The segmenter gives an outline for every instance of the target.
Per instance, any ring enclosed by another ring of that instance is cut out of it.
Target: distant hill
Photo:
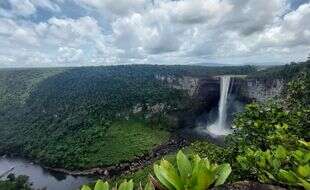
[[[194,65],[202,66],[213,67],[229,66],[233,66],[235,65],[220,63],[206,63],[202,62],[204,63],[195,63]],[[240,66],[242,65],[238,65],[236,66]]]
[[[288,63],[282,62],[247,62],[240,65],[246,65],[261,66],[279,66],[287,64]]]

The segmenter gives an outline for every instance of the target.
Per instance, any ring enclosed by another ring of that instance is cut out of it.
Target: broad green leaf
[[[86,185],[83,185],[81,190],[91,190],[91,188]]]
[[[304,160],[304,163],[309,163],[310,161],[310,150],[309,152],[305,154],[304,158],[303,162]]]
[[[280,168],[281,164],[281,162],[277,159],[273,159],[275,160],[272,160],[271,164],[273,168],[277,169]]]
[[[276,178],[269,172],[264,170],[263,172],[267,175],[267,180],[266,178],[263,182],[262,180],[263,183],[268,183],[272,180],[276,181]]]
[[[159,169],[161,173],[161,174],[168,182],[174,186],[176,190],[181,190],[183,186],[181,178],[179,177],[177,172],[173,165],[169,162],[165,160],[162,160],[160,164]]]
[[[94,190],[109,190],[109,186],[108,182],[103,182],[102,180],[98,180],[95,186]]]
[[[154,183],[148,182],[145,187],[144,190],[155,190],[155,188],[153,184]]]
[[[230,164],[223,164],[219,166],[217,172],[216,176],[217,175],[218,176],[215,183],[215,186],[218,186],[224,184],[226,180],[230,174],[232,170],[230,166]]]
[[[278,177],[279,175],[279,179],[280,178],[286,182],[290,184],[294,184],[298,182],[298,181],[297,177],[292,173],[294,172],[283,170],[284,169],[280,169],[279,172]]]
[[[309,177],[310,177],[310,165],[307,165],[303,166],[298,166],[297,171],[300,176],[304,178]]]
[[[196,178],[196,182],[194,188],[193,186],[193,190],[205,190],[209,188],[212,183],[213,185],[213,183],[215,179],[215,173],[210,172],[207,168],[205,163],[204,160],[200,160],[198,168],[198,171],[195,178]]]
[[[159,165],[155,164],[154,167],[154,172],[156,176],[162,185],[163,185],[167,188],[169,189],[167,190],[174,190],[174,188],[172,184],[167,180],[165,178],[162,174],[160,170]]]
[[[304,158],[304,153],[300,150],[296,150],[293,155],[296,160],[300,163],[301,163],[305,162],[302,160],[304,160],[303,156]]]
[[[310,142],[306,142],[306,141],[299,140],[298,142],[308,148],[310,148]]]
[[[211,165],[209,160],[207,159],[209,158],[204,158],[203,160],[205,165],[207,169],[211,169],[210,168]]]
[[[310,190],[310,183],[303,179],[299,178],[298,178],[302,185],[305,189],[306,190]]]
[[[122,183],[120,185],[118,189],[119,190],[133,190],[133,182],[131,179],[129,182],[125,181]]]
[[[287,150],[282,146],[278,146],[275,153],[276,153],[276,157],[280,159],[285,159],[287,155]]]
[[[260,157],[259,161],[257,161],[258,166],[262,168],[265,168],[266,166],[266,159],[264,157]]]
[[[189,177],[190,177],[190,176],[192,172],[192,168],[191,163],[186,155],[180,150],[177,155],[177,164],[179,172],[183,180],[184,180]]]
[[[190,183],[192,187],[196,186],[198,180],[199,164],[201,160],[201,158],[197,155],[195,155],[193,159],[193,165],[192,163],[193,167],[192,176]]]

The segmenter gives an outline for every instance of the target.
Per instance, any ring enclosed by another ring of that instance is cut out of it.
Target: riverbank
[[[113,166],[103,167],[99,167],[83,170],[69,170],[62,168],[55,168],[44,166],[43,167],[49,170],[75,176],[97,176],[101,178],[109,178],[114,177],[121,174],[127,174],[138,170],[150,164],[159,159],[165,155],[176,151],[185,146],[189,145],[189,141],[178,137],[174,137],[169,139],[169,141],[163,144],[158,146],[151,150],[146,154],[135,159],[130,161],[125,161]]]
[[[148,152],[148,153],[133,160],[125,162],[123,162],[113,166],[105,167],[92,168],[84,170],[69,170],[62,168],[54,168],[45,166],[41,163],[37,161],[30,159],[24,159],[15,154],[13,155],[8,155],[0,157],[0,171],[6,171],[13,167],[14,167],[14,171],[10,172],[18,176],[19,175],[25,175],[29,176],[29,181],[33,184],[32,188],[38,189],[46,187],[50,190],[74,190],[80,187],[81,185],[93,182],[96,179],[101,178],[110,180],[119,176],[133,173],[149,165],[151,165],[157,160],[170,153],[176,152],[179,149],[189,144],[189,142],[185,140],[178,137],[174,137],[169,139],[166,143],[156,147]],[[67,188],[70,184],[70,189]]]

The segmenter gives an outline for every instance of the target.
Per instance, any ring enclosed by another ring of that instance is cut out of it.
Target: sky
[[[0,0],[0,67],[61,67],[129,64],[189,64],[210,63],[215,65],[220,63],[225,64],[278,63],[286,63],[305,60],[310,52],[310,0]]]

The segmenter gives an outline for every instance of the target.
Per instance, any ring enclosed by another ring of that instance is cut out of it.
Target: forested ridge
[[[176,112],[184,110],[189,107],[188,97],[184,91],[172,88],[164,81],[158,80],[155,76],[165,76],[182,77],[186,76],[197,77],[202,77],[225,74],[246,74],[255,70],[252,66],[236,67],[216,67],[186,66],[168,66],[132,65],[128,66],[89,67],[57,69],[39,69],[3,70],[0,76],[1,90],[0,103],[8,105],[9,111],[3,109],[0,121],[1,132],[0,149],[1,153],[19,154],[39,161],[49,166],[74,169],[113,165],[125,160],[130,160],[145,153],[156,146],[167,141],[170,136],[169,132],[175,124],[168,120],[167,115],[170,111]],[[156,113],[149,113],[153,105],[165,105],[164,111],[156,111]],[[142,111],[137,114],[132,114],[135,105],[141,105]],[[127,138],[123,139],[125,134]]]
[[[131,160],[147,152],[156,146],[168,141],[171,132],[177,130],[177,124],[172,122],[170,113],[177,113],[189,111],[194,104],[191,99],[185,91],[171,87],[166,80],[158,80],[156,76],[191,77],[207,77],[224,74],[246,74],[249,78],[264,79],[273,78],[283,80],[285,84],[283,91],[274,99],[261,103],[255,102],[246,106],[245,111],[237,115],[233,123],[234,133],[225,137],[225,146],[219,146],[211,143],[207,140],[193,140],[191,144],[183,149],[187,156],[180,152],[176,155],[172,154],[165,155],[162,161],[155,161],[153,168],[149,165],[136,172],[117,176],[112,180],[120,184],[119,188],[134,189],[139,181],[146,183],[145,189],[177,189],[185,189],[189,187],[203,189],[222,185],[226,182],[229,190],[229,185],[239,181],[246,180],[275,185],[291,189],[310,189],[310,147],[309,143],[310,95],[310,69],[309,62],[281,66],[258,71],[253,67],[223,67],[217,68],[182,66],[148,66],[144,65],[103,67],[73,68],[62,70],[42,79],[30,88],[28,95],[18,105],[2,112],[0,124],[1,129],[0,150],[2,154],[11,153],[29,157],[49,166],[67,168],[72,170],[115,165],[127,160]],[[17,184],[13,179],[0,182],[4,187],[11,186],[13,190]],[[150,107],[160,104],[166,105],[164,109],[154,113],[150,113]],[[12,92],[21,97],[17,89],[0,94],[3,99],[11,96]],[[139,112],[134,113],[133,109],[138,105],[142,108]],[[98,181],[96,185],[103,187],[109,184]],[[133,181],[122,181],[131,177],[136,182],[135,186]],[[151,173],[154,177],[150,182],[148,177]],[[24,80],[24,75],[19,73],[20,79]],[[84,185],[83,190],[92,188]]]

